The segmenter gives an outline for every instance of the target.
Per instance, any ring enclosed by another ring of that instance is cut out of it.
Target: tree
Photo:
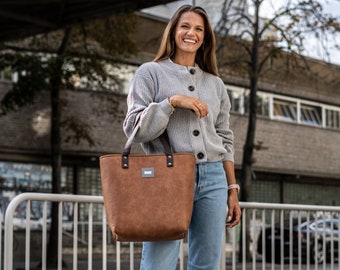
[[[17,81],[13,83],[12,87],[5,95],[1,101],[0,114],[4,115],[33,103],[38,95],[45,91],[50,91],[51,111],[50,151],[52,171],[52,193],[61,193],[62,139],[62,132],[69,134],[63,137],[68,140],[73,140],[75,144],[84,139],[91,145],[95,144],[89,133],[91,128],[87,123],[82,122],[75,116],[63,116],[62,112],[67,105],[66,99],[62,97],[61,91],[67,89],[75,89],[75,83],[83,78],[87,80],[87,87],[94,90],[111,91],[118,87],[120,82],[116,74],[112,71],[112,67],[118,67],[123,58],[127,58],[136,53],[137,49],[130,36],[134,28],[134,22],[133,15],[119,15],[71,27],[58,31],[32,37],[14,42],[5,43],[0,53],[0,70],[9,69],[18,76]],[[48,261],[48,266],[56,266],[57,260],[57,239],[58,217],[57,204],[52,204],[50,236],[49,234]],[[113,107],[116,107],[117,103],[113,102]]]
[[[241,187],[240,201],[248,201],[253,172],[254,150],[262,148],[261,143],[255,144],[257,99],[258,82],[264,72],[273,67],[272,63],[278,59],[285,64],[282,68],[286,70],[288,75],[290,68],[301,68],[305,73],[308,68],[308,61],[305,61],[304,52],[308,43],[307,35],[314,35],[321,43],[323,49],[327,51],[327,40],[340,32],[339,19],[323,12],[323,7],[318,0],[297,0],[287,1],[269,18],[260,18],[260,12],[263,7],[264,0],[224,0],[221,19],[215,28],[220,38],[218,49],[219,59],[224,59],[218,63],[222,66],[227,65],[237,74],[246,77],[249,82],[249,99],[247,136],[243,149],[242,169],[240,177]],[[248,230],[246,243],[249,248],[249,232]],[[226,46],[231,53],[224,55]],[[246,258],[250,257],[249,251]]]

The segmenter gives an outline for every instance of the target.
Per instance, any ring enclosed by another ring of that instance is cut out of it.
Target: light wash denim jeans
[[[196,164],[195,189],[195,196],[193,213],[188,233],[188,245],[189,249],[187,270],[196,270],[200,269],[211,270],[215,270],[219,269],[220,257],[222,249],[222,238],[225,227],[226,212],[228,191],[227,182],[222,162],[213,162],[209,163]],[[144,242],[143,247],[141,263],[141,270],[175,270],[177,264],[180,245],[180,240],[174,241],[152,242]]]

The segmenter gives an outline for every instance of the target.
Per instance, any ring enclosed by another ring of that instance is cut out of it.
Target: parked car
[[[26,229],[26,219],[25,217],[21,217],[15,216],[13,219],[13,230],[22,230]],[[41,230],[42,227],[40,222],[38,218],[32,215],[29,222],[30,226],[30,230]]]
[[[284,236],[283,244],[284,252],[284,261],[288,261],[290,254],[290,243],[292,243],[292,247],[293,261],[297,263],[299,254],[301,255],[302,262],[307,262],[307,247],[309,244],[310,258],[310,262],[320,264],[331,259],[331,252],[333,247],[334,260],[338,260],[339,226],[338,219],[322,219],[312,220],[308,223],[303,221],[299,227],[297,220],[293,220],[292,239],[291,241],[290,238],[289,222],[284,222],[283,236]],[[274,255],[275,263],[281,263],[281,233],[280,224],[277,224],[273,229],[275,238]],[[265,256],[266,262],[272,262],[272,227],[265,228]],[[258,237],[257,248],[258,254],[263,254],[263,250],[262,229]],[[307,240],[308,226],[309,228],[309,243]],[[300,237],[301,248],[299,253],[299,239]],[[323,251],[325,243],[325,254]]]

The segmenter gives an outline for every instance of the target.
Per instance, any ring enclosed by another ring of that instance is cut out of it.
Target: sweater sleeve
[[[220,112],[217,118],[217,120],[215,124],[216,131],[218,135],[222,138],[223,145],[227,152],[225,154],[223,160],[226,161],[230,161],[234,162],[234,135],[231,129],[230,128],[230,113],[231,105],[229,97],[225,88],[224,84],[223,83],[222,90],[222,94],[220,108]]]
[[[154,101],[157,90],[157,77],[152,72],[153,63],[149,63],[141,66],[136,72],[132,80],[127,100],[127,113],[123,125],[124,132],[129,137],[135,128],[140,127],[134,139],[134,143],[141,143],[154,140],[162,134],[166,128],[169,121],[169,117],[174,112],[172,107],[169,103],[167,98],[159,102]]]

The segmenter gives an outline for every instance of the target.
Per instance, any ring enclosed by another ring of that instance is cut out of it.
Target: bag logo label
[[[154,177],[154,168],[142,168],[142,178],[149,178]]]

